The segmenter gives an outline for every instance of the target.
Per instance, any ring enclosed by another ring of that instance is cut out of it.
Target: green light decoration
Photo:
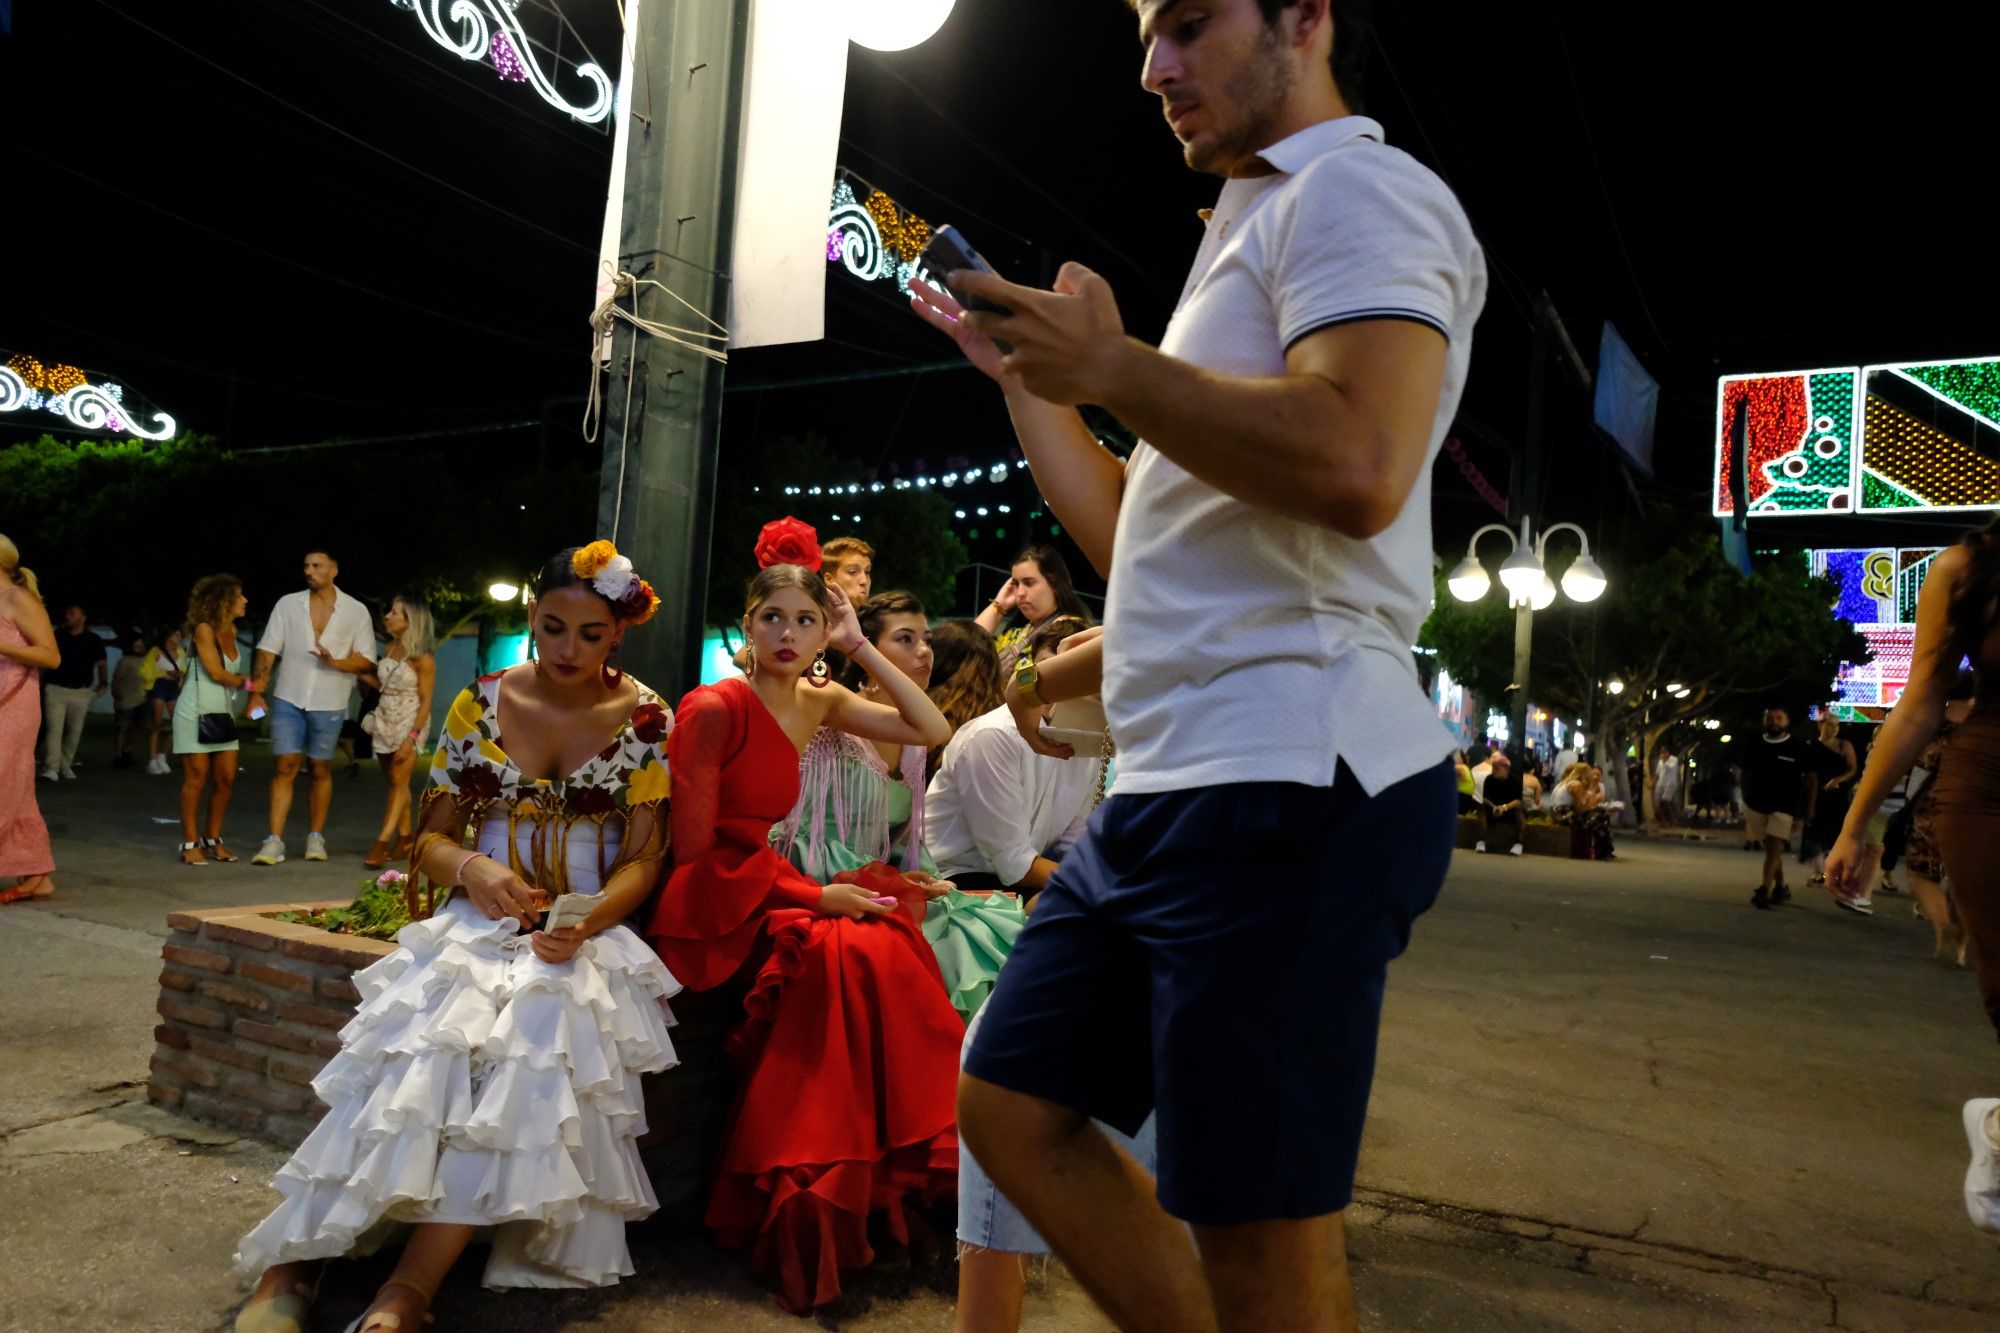
[[[1895,367],[1899,373],[1932,389],[1940,396],[2000,426],[2000,360],[1979,361]]]
[[[1866,392],[1863,436],[1859,454],[1861,512],[1913,512],[2000,508],[2000,357],[1954,361],[1870,366],[1864,372]]]

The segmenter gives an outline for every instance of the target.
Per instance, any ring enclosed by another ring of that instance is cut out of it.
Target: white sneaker
[[[1474,852],[1483,854],[1487,852],[1487,846],[1484,840],[1476,842]]]
[[[48,768],[41,771],[39,775],[42,781],[54,782],[58,781],[60,776],[58,770],[53,768]]]
[[[1994,1146],[1988,1128],[2000,1106],[2000,1098],[1982,1098],[1966,1101],[1962,1111],[1962,1120],[1971,1154],[1964,1182],[1964,1197],[1967,1213],[1974,1225],[1986,1230],[2000,1231],[2000,1149]]]
[[[172,770],[168,759],[163,755],[158,755],[150,762],[148,772],[154,775],[170,775]]]
[[[328,857],[323,835],[317,832],[313,832],[308,835],[304,857],[308,861],[327,861]]]
[[[1860,915],[1873,915],[1872,898],[1859,898],[1847,899],[1836,896],[1834,899],[1836,906]]]
[[[275,865],[283,862],[287,859],[285,845],[282,839],[273,834],[265,838],[258,851],[252,858],[252,865]]]
[[[1516,857],[1524,855],[1524,846],[1520,843],[1516,843],[1510,848],[1509,855]]]
[[[61,780],[72,781],[78,780],[78,775],[72,765],[64,765],[60,771]]]

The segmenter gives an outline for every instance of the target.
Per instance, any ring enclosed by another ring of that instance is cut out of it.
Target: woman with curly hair
[[[233,724],[247,684],[253,712],[260,690],[244,671],[243,651],[237,640],[237,622],[248,610],[241,579],[223,572],[198,579],[191,592],[183,638],[188,647],[182,690],[176,700],[173,717],[173,751],[183,759],[183,780],[179,796],[183,840],[178,850],[181,864],[196,866],[239,859],[223,843],[222,826],[237,777],[239,744]],[[198,831],[203,789],[214,778],[207,804],[206,836]]]
[[[941,622],[931,632],[932,666],[927,694],[945,718],[953,735],[966,723],[993,710],[1003,701],[1004,683],[993,635],[975,620],[958,619]],[[942,761],[943,743],[930,749],[926,767],[927,777],[933,777]]]

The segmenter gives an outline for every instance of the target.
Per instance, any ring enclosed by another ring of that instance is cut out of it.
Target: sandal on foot
[[[378,838],[372,845],[363,862],[365,867],[375,869],[383,867],[391,855],[389,844]]]
[[[39,892],[33,887],[38,881],[46,886],[46,876],[34,876],[23,880],[4,890],[0,890],[0,906],[20,901],[37,901],[53,896],[53,887]]]
[[[203,849],[210,859],[217,862],[228,863],[236,861],[240,858],[228,851],[221,837],[211,837],[202,839]]]
[[[203,866],[209,863],[202,851],[202,845],[201,840],[179,843],[179,859],[181,864],[191,866]],[[189,859],[191,855],[196,859]]]
[[[365,1313],[349,1325],[345,1333],[400,1333],[404,1328],[403,1316],[381,1311],[380,1313]],[[393,1279],[378,1289],[377,1298],[392,1288],[401,1288],[418,1296],[423,1305],[420,1324],[427,1325],[435,1321],[428,1309],[433,1294],[413,1283]]]
[[[299,1288],[245,1305],[233,1324],[234,1333],[306,1333],[308,1314],[315,1294],[312,1288]]]

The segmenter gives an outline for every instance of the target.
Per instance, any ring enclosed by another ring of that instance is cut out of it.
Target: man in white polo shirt
[[[325,550],[314,549],[305,555],[305,589],[277,600],[255,654],[254,678],[268,682],[274,661],[278,670],[271,694],[271,738],[276,767],[270,790],[270,832],[253,858],[253,864],[274,865],[286,860],[284,833],[302,760],[310,763],[312,785],[309,797],[310,826],[304,855],[306,860],[327,860],[323,834],[332,792],[331,760],[345,722],[356,676],[372,667],[376,656],[372,617],[364,605],[336,588],[338,564]]]
[[[1432,599],[1428,472],[1456,410],[1486,283],[1483,255],[1450,189],[1353,112],[1367,23],[1357,0],[1136,0],[1147,90],[1158,95],[1190,167],[1226,178],[1161,348],[1127,337],[1111,288],[1091,271],[1068,264],[1049,293],[974,274],[950,274],[949,285],[1011,313],[969,313],[933,286],[916,287],[918,311],[999,383],[1043,496],[1108,582],[1104,697],[1119,755],[1118,785],[1044,891],[970,1042],[959,1099],[963,1141],[1122,1328],[1322,1330],[1356,1326],[1342,1230],[1368,1098],[1386,969],[1440,889],[1454,835],[1453,744],[1422,691],[1409,650]],[[1157,1109],[1158,1191],[1088,1123],[1092,1115],[1128,1132]],[[1083,402],[1109,409],[1143,441],[1122,467],[1074,411]]]

